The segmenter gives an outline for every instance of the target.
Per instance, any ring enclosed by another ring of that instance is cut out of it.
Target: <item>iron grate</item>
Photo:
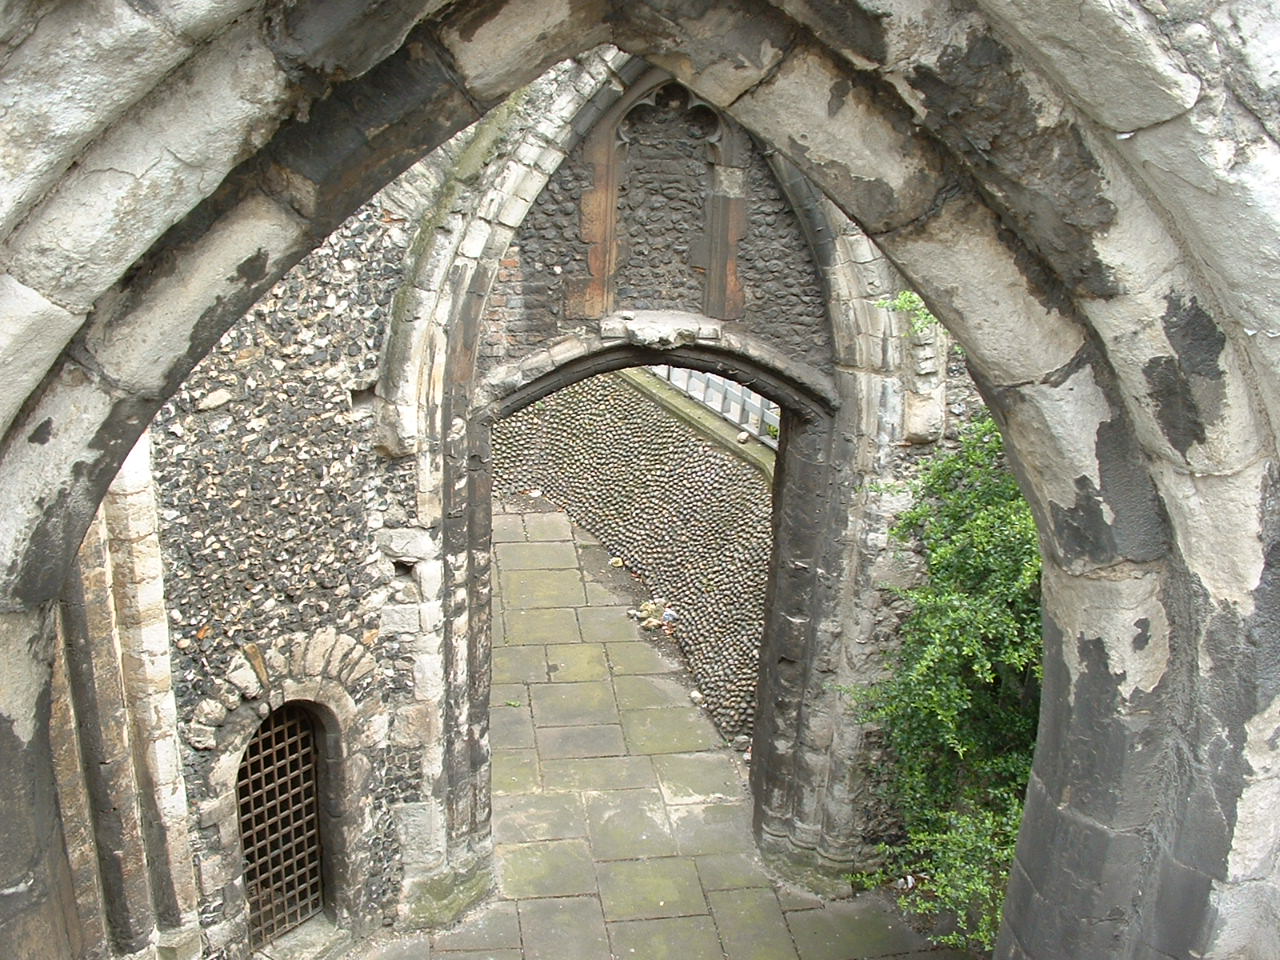
[[[249,909],[249,936],[251,949],[257,949],[320,911],[323,904],[315,726],[311,713],[301,705],[287,704],[270,713],[246,748],[238,775],[239,823],[245,865],[244,878]]]

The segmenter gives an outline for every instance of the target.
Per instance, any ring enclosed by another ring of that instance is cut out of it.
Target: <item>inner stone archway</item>
[[[1259,98],[1238,24],[1208,18],[1184,32],[1161,13],[1094,9],[1058,24],[1071,35],[1095,29],[1115,43],[1056,44],[1037,15],[992,2],[972,10],[785,12],[765,3],[692,11],[660,4],[610,12],[589,4],[552,12],[519,3],[482,9],[455,4],[405,38],[420,11],[351,30],[305,5],[259,29],[258,10],[231,26],[228,10],[190,9],[171,24],[128,12],[149,55],[114,84],[135,47],[103,28],[104,56],[86,58],[83,89],[118,88],[117,97],[64,114],[56,134],[23,145],[27,170],[6,202],[7,303],[33,344],[23,342],[0,475],[5,497],[6,770],[35,793],[4,857],[16,941],[62,944],[60,830],[40,791],[48,787],[48,608],[106,483],[154,409],[229,322],[375,184],[554,59],[609,37],[655,61],[789,155],[866,227],[963,342],[1005,429],[1045,538],[1048,647],[1045,720],[1003,956],[1249,954],[1252,930],[1276,915],[1275,845],[1264,816],[1272,801],[1273,648],[1275,358],[1264,296],[1274,284],[1274,205],[1275,124]],[[5,72],[18,82],[18,123],[71,99],[39,69],[65,28],[54,16],[22,20]],[[188,109],[181,98],[233,58],[240,57],[252,95],[232,90],[233,111]],[[279,127],[285,112],[331,81],[336,90],[303,121]],[[125,157],[143,172],[106,192],[101,179]],[[1235,146],[1235,124],[1249,131],[1251,151],[1196,150],[1195,145]],[[1234,65],[1225,72],[1200,66],[1205,43]],[[181,147],[206,142],[204,164],[184,164]],[[91,210],[97,229],[73,230],[75,210]],[[1098,96],[1100,77],[1129,95]],[[1250,229],[1218,230],[1239,215]]]
[[[811,737],[812,707],[831,693],[821,662],[834,656],[833,637],[819,633],[824,610],[831,611],[836,595],[816,577],[825,550],[824,533],[833,522],[832,513],[839,509],[838,485],[828,471],[834,422],[831,396],[808,394],[768,369],[714,348],[685,347],[659,351],[631,345],[591,354],[500,395],[478,412],[470,431],[468,482],[470,487],[469,524],[487,538],[492,479],[488,465],[493,421],[573,382],[598,373],[663,362],[735,376],[781,405],[786,413],[775,478],[773,556],[767,590],[765,631],[761,648],[752,777],[757,835],[764,851],[783,861],[797,861],[793,870],[822,873],[823,867],[797,855],[797,848],[808,849],[829,863],[825,870],[835,876],[868,854],[855,846],[862,832],[848,823],[853,810],[844,808],[845,792],[830,782],[826,754],[807,755],[796,746]],[[476,623],[484,615],[476,610],[469,619]]]

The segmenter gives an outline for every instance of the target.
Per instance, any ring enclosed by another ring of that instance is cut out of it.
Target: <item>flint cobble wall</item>
[[[772,543],[770,483],[760,471],[714,443],[617,376],[605,375],[583,380],[534,403],[494,426],[494,491],[501,495],[537,488],[595,536],[643,582],[652,596],[666,599],[679,616],[674,633],[710,715],[725,735],[750,733],[754,709],[758,654],[763,629],[765,592]]]
[[[374,531],[406,523],[415,504],[412,462],[386,459],[374,450],[370,399],[392,297],[401,277],[408,238],[402,222],[375,200],[358,212],[292,271],[222,340],[160,412],[153,423],[154,455],[173,657],[173,681],[184,738],[184,770],[195,809],[217,803],[218,791],[209,778],[222,750],[227,716],[243,706],[265,715],[268,693],[254,692],[254,672],[301,683],[329,677],[338,681],[370,720],[412,695],[412,673],[395,637],[379,634],[380,608],[395,596],[394,570],[375,544]],[[392,913],[399,890],[398,844],[390,806],[419,798],[423,781],[418,751],[390,748],[384,739],[362,749],[370,769],[368,796],[361,798],[370,820],[366,887],[354,900]],[[213,956],[219,956],[218,932],[238,906],[227,901],[224,870],[205,874],[200,908]],[[206,814],[194,840],[202,862],[214,862],[229,843]]]
[[[616,135],[628,144],[616,166],[617,263],[612,309],[703,311],[708,272],[731,269],[713,258],[720,249],[736,276],[742,303],[727,327],[746,331],[822,369],[831,365],[832,339],[824,292],[804,231],[760,149],[732,121],[696,104],[689,108],[687,92],[674,83],[657,91],[655,103],[638,103],[622,121]],[[591,282],[590,248],[584,237],[599,214],[586,199],[596,185],[584,142],[577,145],[554,173],[533,204],[502,259],[486,305],[480,337],[479,366],[488,369],[511,362],[556,339],[591,328],[593,320],[574,315],[575,292]],[[712,222],[707,199],[723,188],[717,176],[741,181],[733,190],[741,223]],[[707,135],[717,129],[744,142],[734,166],[712,164]]]

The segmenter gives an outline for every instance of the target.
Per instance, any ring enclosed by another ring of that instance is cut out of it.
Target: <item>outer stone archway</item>
[[[1041,740],[1000,956],[1258,956],[1255,933],[1280,917],[1276,843],[1267,815],[1275,802],[1276,474],[1277,346],[1267,300],[1278,275],[1277,110],[1260,66],[1275,51],[1247,29],[1274,12],[1243,0],[1200,19],[1098,3],[1043,9],[994,0],[961,11],[945,5],[819,8],[810,4],[514,3],[417,5],[361,21],[357,7],[191,4],[161,20],[119,3],[79,33],[93,48],[72,84],[50,68],[75,9],[6,18],[8,121],[24,133],[7,164],[3,199],[6,393],[0,484],[5,496],[0,765],[20,794],[2,856],[6,942],[69,952],[61,833],[47,801],[49,606],[104,487],[158,404],[233,319],[358,201],[415,157],[558,58],[607,39],[656,63],[786,154],[869,232],[960,339],[1004,428],[1040,525],[1046,558],[1046,691]]]

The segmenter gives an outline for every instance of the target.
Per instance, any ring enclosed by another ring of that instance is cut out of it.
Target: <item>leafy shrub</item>
[[[910,331],[916,334],[923,333],[935,326],[938,322],[919,295],[909,290],[901,290],[891,299],[882,299],[876,304],[881,308],[907,314]]]
[[[901,644],[891,677],[856,694],[863,718],[881,726],[893,767],[885,778],[887,798],[899,815],[906,835],[903,843],[884,847],[885,867],[858,878],[866,887],[909,876],[913,884],[900,884],[900,901],[907,910],[924,915],[955,914],[960,927],[938,940],[949,945],[990,949],[996,936],[1036,735],[1041,649],[1039,590],[1040,559],[1033,518],[1004,462],[1001,437],[994,423],[986,416],[967,427],[957,450],[932,460],[914,485],[914,503],[899,519],[892,532],[898,540],[919,542],[925,558],[928,581],[903,593],[913,606],[900,631]]]

